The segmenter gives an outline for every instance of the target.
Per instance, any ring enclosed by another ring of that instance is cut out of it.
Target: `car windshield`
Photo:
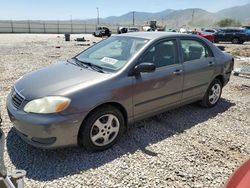
[[[75,57],[81,62],[87,62],[102,68],[108,71],[112,71],[112,72],[116,71],[120,69],[139,51],[148,41],[147,39],[119,36],[115,36],[104,40],[89,48],[81,53],[77,56]]]

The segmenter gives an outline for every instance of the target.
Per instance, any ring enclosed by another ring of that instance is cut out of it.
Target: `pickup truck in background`
[[[97,27],[95,32],[92,34],[96,37],[106,37],[104,36],[109,37],[111,36],[111,32],[109,28],[105,27]]]

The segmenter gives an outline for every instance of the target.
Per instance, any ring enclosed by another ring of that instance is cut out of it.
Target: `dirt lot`
[[[126,132],[121,141],[109,150],[99,153],[90,153],[78,147],[47,151],[34,148],[28,145],[18,138],[12,128],[13,124],[9,121],[5,107],[6,97],[11,87],[18,78],[27,73],[68,58],[81,51],[87,47],[77,45],[76,41],[65,42],[62,35],[21,35],[1,34],[0,39],[0,107],[3,118],[3,128],[6,135],[5,162],[9,170],[20,169],[25,169],[28,173],[25,180],[26,186],[32,188],[45,187],[49,188],[54,187],[163,187],[222,187],[230,175],[241,163],[249,158],[250,152],[250,77],[238,77],[232,76],[229,84],[224,88],[221,101],[214,109],[202,109],[197,105],[188,105],[159,115],[137,123]],[[226,44],[226,50],[235,53],[236,57],[235,67],[240,67],[244,65],[250,65],[250,44],[238,45]],[[89,35],[85,35],[86,39],[91,41],[84,44],[99,40]],[[73,38],[78,37],[73,34]]]
[[[225,46],[225,51],[228,51],[232,53],[233,55],[243,57],[250,57],[250,43],[248,42],[249,43],[245,43],[242,45],[233,45],[230,43],[220,43],[217,45],[221,45]]]

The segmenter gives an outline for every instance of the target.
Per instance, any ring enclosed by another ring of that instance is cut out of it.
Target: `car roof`
[[[131,37],[142,38],[151,40],[167,37],[172,37],[187,36],[191,36],[188,34],[177,33],[169,32],[136,32],[132,33],[127,33],[119,35],[115,35],[118,36],[126,36]]]

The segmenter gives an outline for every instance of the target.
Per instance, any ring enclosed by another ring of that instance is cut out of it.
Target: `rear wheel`
[[[88,150],[97,151],[101,151],[106,149],[112,146],[121,136],[124,131],[125,127],[125,123],[124,118],[121,112],[117,109],[112,106],[105,106],[107,107],[103,107],[99,108],[89,115],[83,123],[79,133],[79,142]]]
[[[221,96],[222,90],[222,84],[220,80],[216,79],[210,84],[210,85],[207,90],[205,95],[204,96],[202,102],[201,100],[201,104],[202,106],[210,108],[215,106],[218,102]]]
[[[246,41],[241,40],[240,43],[241,44],[242,44]]]

